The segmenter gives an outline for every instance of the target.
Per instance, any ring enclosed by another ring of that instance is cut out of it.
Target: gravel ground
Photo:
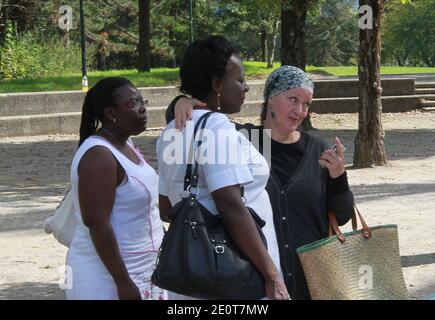
[[[346,159],[350,184],[359,207],[369,225],[398,224],[401,259],[406,283],[412,299],[426,299],[435,297],[435,186],[435,113],[410,112],[397,114],[383,114],[383,123],[386,134],[385,139],[389,162],[388,166],[363,169],[352,169],[353,145],[358,120],[356,114],[312,115],[312,121],[317,130],[313,133],[333,143],[333,137],[340,136],[346,147]],[[78,139],[77,135],[58,135],[54,136],[12,138],[0,139],[0,251],[0,299],[64,299],[64,292],[58,287],[59,269],[65,262],[66,248],[56,242],[52,236],[45,234],[41,228],[43,220],[51,213],[61,199],[68,182],[70,164]],[[152,165],[156,167],[155,141],[161,131],[152,130],[134,139]],[[239,121],[258,121],[244,118]]]

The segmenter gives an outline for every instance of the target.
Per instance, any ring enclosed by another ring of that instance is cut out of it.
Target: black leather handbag
[[[152,282],[159,287],[177,293],[193,297],[207,299],[259,299],[265,297],[265,283],[263,277],[246,256],[241,252],[233,241],[223,225],[219,216],[213,215],[197,201],[195,193],[190,191],[197,188],[198,178],[198,164],[194,158],[194,169],[192,174],[192,164],[187,164],[184,187],[185,194],[189,196],[184,198],[173,207],[170,214],[171,223],[162,243],[156,268],[152,276]],[[266,224],[251,208],[247,207],[256,223],[261,239],[267,248],[267,243],[261,228]],[[209,112],[203,115],[196,124],[193,137],[195,142],[198,127],[204,128],[208,117],[213,113]]]

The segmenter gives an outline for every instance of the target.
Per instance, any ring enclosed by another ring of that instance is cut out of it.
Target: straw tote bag
[[[329,212],[329,237],[301,247],[297,250],[305,275],[312,300],[398,300],[409,299],[402,271],[399,250],[397,225],[382,225],[369,228],[366,224],[359,211],[355,205],[355,208],[362,225],[362,229],[357,231],[357,222],[355,212],[352,217],[352,232],[341,234],[334,212]]]

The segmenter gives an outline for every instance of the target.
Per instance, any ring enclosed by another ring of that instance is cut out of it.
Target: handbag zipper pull
[[[185,223],[188,223],[190,226],[192,233],[194,239],[198,239],[199,235],[198,237],[197,226],[197,222],[193,221],[191,221],[185,220]]]
[[[198,238],[197,225],[196,227],[197,223],[195,222],[190,222],[190,224],[192,232],[194,239],[198,239]]]

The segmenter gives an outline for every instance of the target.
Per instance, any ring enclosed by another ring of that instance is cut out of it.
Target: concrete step
[[[435,82],[415,82],[415,88],[435,88]]]
[[[311,111],[317,113],[357,113],[359,109],[359,97],[353,97],[351,98],[328,98],[314,99],[311,107]],[[387,113],[396,112],[405,112],[417,109],[419,105],[421,100],[418,96],[414,95],[407,95],[405,96],[392,96],[382,97],[382,108],[383,112]]]
[[[76,134],[79,132],[81,116],[81,112],[66,112],[64,113],[56,113],[32,115],[25,115],[0,117],[0,137],[32,136],[37,135],[62,134]],[[162,128],[166,126],[165,114],[166,106],[162,107],[147,108],[147,128]],[[240,112],[229,118],[259,116],[262,105],[262,101],[246,102],[242,107]]]
[[[433,107],[421,107],[420,110],[426,112],[435,112],[435,106]]]
[[[46,92],[32,93],[10,94],[0,94],[0,116],[6,116],[34,115],[41,114],[62,113],[81,112],[85,94],[80,91],[67,91],[65,92]],[[314,82],[315,88],[315,93],[314,98],[355,97],[359,96],[359,88],[357,80],[320,80]],[[174,86],[166,87],[138,88],[144,98],[149,100],[149,107],[163,106],[167,106],[174,97],[180,94],[178,88]],[[387,96],[414,95],[414,79],[382,79],[383,96]],[[246,101],[255,101],[263,99],[264,81],[248,81],[249,89],[246,95]]]
[[[70,112],[66,113],[56,113],[32,115],[0,117],[0,137],[28,136],[35,135],[62,134],[70,134],[79,132],[81,116],[81,112]],[[148,108],[148,127],[162,127],[165,123],[165,113],[166,107],[159,108]]]
[[[9,94],[0,94],[0,116],[6,116],[37,115],[56,113],[62,113],[81,112],[85,95],[82,91],[66,91],[64,92],[43,92],[31,93]],[[150,107],[166,106],[171,102],[173,98],[180,94],[178,88],[169,85],[169,87],[139,88],[139,90],[144,99],[148,99]],[[264,82],[260,81],[249,82],[250,89],[246,96],[246,100],[255,100],[262,99],[263,95]]]
[[[53,113],[34,115],[6,116],[0,117],[0,137],[28,136],[33,135],[64,134],[78,133],[80,124],[81,112],[66,112],[62,113]],[[312,104],[311,111],[317,113],[357,113],[359,108],[359,102],[357,97],[349,98],[324,98],[314,99]],[[404,112],[417,109],[420,104],[420,97],[413,95],[409,96],[404,96],[382,97],[383,112]],[[160,128],[165,126],[165,115],[166,105],[159,107],[151,107],[147,109],[148,123],[148,128]],[[242,107],[240,112],[231,116],[231,118],[238,117],[251,117],[260,115],[263,102],[262,100],[256,100],[254,101],[247,101]]]
[[[34,115],[43,114],[60,113],[81,112],[85,94],[81,91],[65,91],[63,92],[43,92],[31,93],[9,94],[0,94],[0,116],[6,116]],[[179,92],[177,88],[172,85],[167,87],[139,88],[140,92],[144,98],[149,100],[149,106],[160,106],[167,105]]]
[[[338,80],[318,80],[314,82],[314,98],[356,97],[359,96],[359,80],[341,79]],[[381,82],[383,96],[413,95],[415,90],[415,80],[412,78],[384,78]]]
[[[430,101],[435,101],[435,94],[425,94],[423,95],[419,94],[418,96],[422,99]]]
[[[435,107],[435,101],[423,101],[421,102],[420,103],[420,107]]]
[[[429,94],[435,94],[435,87],[433,88],[417,88],[415,89],[415,93],[416,95]]]

